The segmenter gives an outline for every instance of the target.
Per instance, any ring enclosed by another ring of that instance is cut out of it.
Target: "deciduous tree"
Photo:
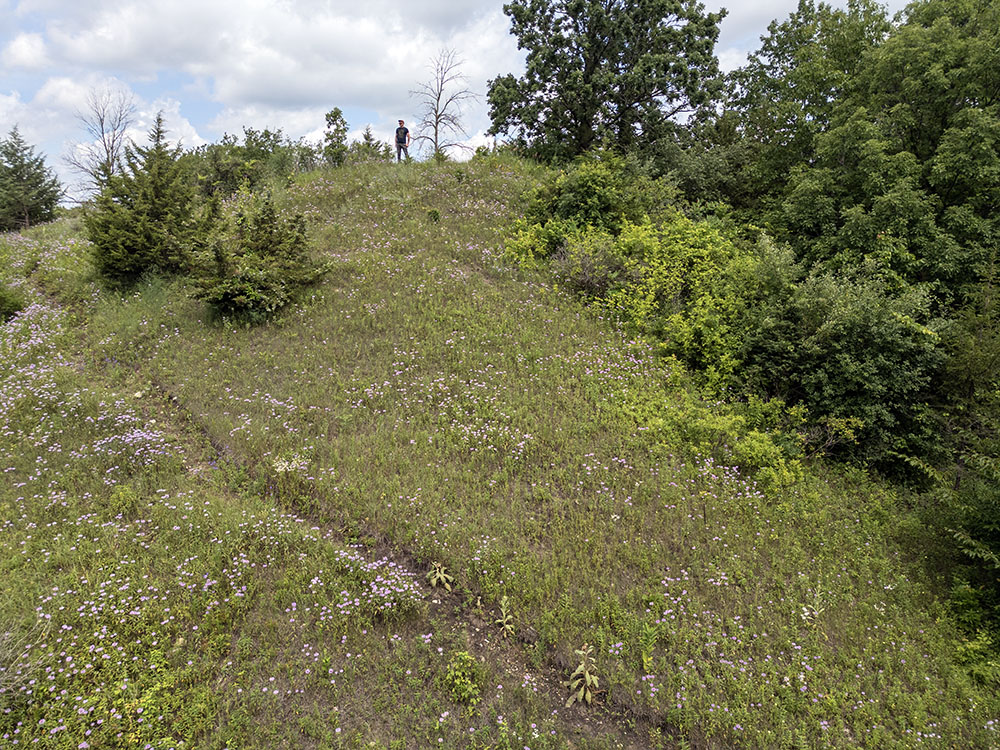
[[[723,13],[706,13],[698,0],[515,0],[504,6],[520,48],[527,51],[526,73],[519,79],[509,74],[490,81],[488,93],[492,134],[510,134],[545,158],[570,158],[602,143],[625,151],[660,138],[673,127],[676,118],[710,101],[720,89],[718,63],[713,51]]]
[[[86,143],[76,144],[64,158],[65,162],[84,179],[87,189],[98,191],[106,186],[109,176],[120,173],[125,149],[128,144],[128,130],[134,123],[136,107],[134,96],[124,87],[106,87],[91,90],[87,97],[86,110],[76,114],[89,139]]]
[[[846,94],[832,108],[828,128],[814,137],[814,155],[791,173],[780,216],[775,219],[803,257],[840,267],[865,264],[890,271],[909,283],[930,283],[947,308],[964,302],[981,281],[988,259],[995,256],[1000,226],[995,210],[1000,194],[1000,5],[989,0],[929,0],[909,6],[907,19],[882,42],[866,51]]]
[[[739,128],[744,140],[756,146],[754,162],[743,179],[752,182],[757,195],[782,189],[792,168],[811,159],[814,153],[816,136],[828,129],[834,110],[848,93],[862,63],[863,55],[883,40],[891,28],[885,9],[873,0],[849,0],[846,9],[834,8],[828,3],[800,0],[797,7],[785,20],[771,23],[759,49],[750,56],[747,65],[732,74],[733,96],[726,106],[738,116]]]
[[[348,146],[346,142],[348,126],[342,112],[338,106],[325,115],[327,129],[324,135],[323,157],[327,163],[333,166],[339,166],[343,164],[347,156]]]

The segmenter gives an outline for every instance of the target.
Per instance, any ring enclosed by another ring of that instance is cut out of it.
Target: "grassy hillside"
[[[692,426],[727,419],[723,408],[699,404],[650,350],[559,291],[502,263],[503,238],[535,176],[522,164],[487,157],[465,165],[367,166],[307,175],[278,197],[284,207],[306,213],[315,252],[335,267],[307,300],[264,327],[246,328],[213,319],[179,282],[151,281],[125,296],[100,290],[92,280],[87,248],[71,219],[0,240],[0,275],[32,303],[0,333],[0,633],[0,739],[14,747],[642,748],[647,747],[994,747],[1000,701],[960,665],[963,648],[932,591],[906,514],[892,494],[860,477],[814,472],[795,482],[760,484],[725,464],[726,446],[712,444]],[[598,685],[592,705],[567,704],[567,682],[587,644]]]

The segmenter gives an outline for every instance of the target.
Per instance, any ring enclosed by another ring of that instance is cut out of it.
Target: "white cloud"
[[[746,50],[735,47],[731,47],[723,50],[717,50],[717,56],[719,63],[720,70],[724,72],[730,72],[739,68],[746,64],[747,60],[747,54]]]
[[[453,46],[472,62],[466,69],[472,87],[483,93],[487,78],[519,67],[515,41],[507,34],[508,21],[494,3],[484,0],[456,4],[448,0],[417,0],[402,5],[394,0],[373,0],[364,4],[344,0],[281,2],[274,0],[180,0],[162,4],[136,1],[87,3],[89,10],[76,9],[72,16],[55,18],[47,25],[51,54],[69,65],[150,82],[158,72],[184,72],[194,80],[193,87],[221,106],[213,127],[232,131],[234,116],[268,116],[273,123],[307,119],[293,112],[324,112],[335,105],[376,111],[385,121],[410,110],[409,90],[414,87],[427,62],[442,46]]]
[[[39,33],[20,33],[3,49],[0,59],[5,66],[12,68],[22,68],[30,70],[38,70],[43,68],[48,64],[48,60],[45,41]]]
[[[75,186],[75,192],[79,192],[80,176],[71,171],[62,157],[81,148],[80,143],[86,136],[80,116],[89,114],[88,100],[92,92],[104,89],[121,90],[132,96],[136,106],[133,126],[127,131],[127,137],[140,145],[145,145],[157,112],[163,112],[169,143],[180,143],[186,148],[199,146],[207,142],[192,122],[181,114],[181,101],[171,98],[161,98],[151,101],[145,101],[120,80],[92,74],[78,78],[60,76],[49,78],[43,82],[30,102],[13,101],[5,105],[9,97],[0,97],[0,116],[8,106],[19,111],[33,126],[30,132],[21,128],[28,142],[45,144],[48,162],[64,185]]]
[[[22,101],[18,92],[15,91],[8,95],[0,94],[0,123],[2,123],[2,132],[0,132],[0,137],[6,137],[8,131],[14,126],[22,122],[28,110]]]
[[[45,80],[31,100],[22,102],[21,109],[22,132],[30,142],[41,145],[51,161],[58,158],[70,134],[76,127],[76,115],[85,101],[87,86],[81,81],[75,81],[67,77],[56,77]]]
[[[72,116],[85,109],[88,92],[102,82],[94,76],[83,79],[76,79],[64,76],[48,78],[37,91],[34,98],[33,105],[41,109],[62,111]]]
[[[92,14],[83,18],[68,18],[61,15],[50,22],[47,31],[52,46],[66,63],[93,69],[118,70],[134,75],[149,75],[158,70],[183,68],[188,60],[197,61],[215,54],[220,36],[227,28],[226,3],[196,2],[155,3],[133,2],[129,3],[97,5]]]

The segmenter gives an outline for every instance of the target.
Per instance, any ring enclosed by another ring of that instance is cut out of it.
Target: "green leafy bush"
[[[19,291],[11,288],[0,282],[0,322],[5,322],[23,309],[25,305],[23,297]]]
[[[986,456],[984,452],[969,452],[963,456],[965,464],[953,479],[951,490],[938,490],[936,500],[947,510],[938,523],[948,529],[961,556],[957,571],[966,581],[960,597],[953,589],[952,606],[960,606],[967,616],[957,618],[970,633],[988,625],[992,626],[1000,637],[1000,540],[1000,462],[995,444]]]
[[[676,198],[676,188],[662,180],[654,180],[645,174],[634,160],[625,159],[606,152],[592,152],[577,159],[566,169],[552,174],[534,193],[529,201],[528,217],[530,221],[544,224],[551,221],[564,222],[579,228],[591,228],[617,235],[626,223],[639,223],[650,217],[656,219],[663,215]]]
[[[745,297],[753,261],[720,233],[705,222],[694,222],[678,214],[659,224],[625,224],[618,239],[619,253],[625,258],[626,282],[608,293],[607,304],[639,329],[660,339],[664,353],[675,356],[702,375],[711,387],[726,385],[739,363],[738,325],[745,312]]]
[[[293,141],[283,134],[282,130],[266,128],[262,130],[244,127],[242,138],[226,133],[220,142],[204,145],[185,154],[181,159],[186,168],[195,178],[199,192],[206,197],[216,196],[227,197],[233,194],[246,182],[254,189],[270,182],[284,182],[295,172],[316,168],[320,155],[314,146],[303,140]]]
[[[711,394],[744,400],[754,394],[798,410],[797,429],[807,448],[826,452],[838,450],[907,474],[911,463],[934,447],[928,400],[944,357],[939,334],[944,324],[932,319],[932,298],[926,288],[899,286],[892,274],[805,276],[790,250],[762,235],[755,246],[736,242],[713,225],[674,213],[657,222],[624,220],[616,227],[582,227],[566,216],[523,226],[507,244],[507,253],[528,264],[549,256],[551,269],[563,283],[658,342],[662,353],[681,362]],[[730,444],[740,465],[756,468],[777,465],[774,445],[750,432],[741,440]],[[803,447],[789,442],[793,454]]]
[[[299,214],[289,215],[278,213],[269,192],[262,195],[253,193],[245,185],[224,209],[210,243],[214,263],[212,269],[201,277],[195,296],[208,302],[217,313],[251,322],[260,322],[293,300],[301,288],[318,280],[329,268],[312,262],[308,254],[304,218]]]
[[[480,700],[480,684],[483,678],[483,668],[478,664],[473,656],[466,651],[462,651],[453,653],[444,679],[453,699],[458,703],[474,707]]]
[[[744,335],[746,349],[741,377],[746,385],[790,403],[804,405],[813,424],[853,433],[856,444],[849,450],[858,458],[888,462],[926,450],[931,438],[927,403],[934,377],[943,362],[939,323],[930,319],[930,299],[920,289],[910,288],[900,295],[892,295],[880,279],[812,276],[788,290],[783,309],[776,301],[771,310],[781,324],[749,326]]]
[[[627,282],[627,264],[619,243],[611,234],[598,230],[567,236],[559,249],[553,256],[553,269],[563,282],[575,291],[590,297],[603,297],[612,289]]]
[[[504,256],[507,260],[526,267],[536,266],[540,260],[550,257],[565,248],[571,239],[581,236],[582,232],[572,220],[551,219],[544,222],[530,223],[526,221],[519,221],[515,226],[515,230],[505,243]]]

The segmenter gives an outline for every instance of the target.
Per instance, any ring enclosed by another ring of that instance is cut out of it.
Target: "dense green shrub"
[[[443,680],[453,699],[458,703],[474,707],[481,701],[481,684],[484,679],[484,670],[471,654],[466,651],[457,651],[452,654]]]
[[[149,135],[149,147],[126,147],[123,173],[109,176],[106,185],[84,217],[84,223],[88,236],[94,247],[93,257],[97,271],[114,283],[129,284],[148,272],[176,273],[188,267],[199,228],[194,221],[194,195],[179,161],[180,147],[170,148],[167,142],[162,115],[158,115]]]
[[[604,296],[613,288],[626,282],[626,259],[616,238],[604,231],[597,230],[586,232],[580,232],[564,237],[559,250],[553,254],[552,263],[556,275],[572,289],[586,296],[596,298]]]
[[[626,222],[638,223],[647,218],[655,219],[665,214],[676,198],[676,191],[671,184],[663,180],[655,180],[646,175],[635,160],[622,158],[607,152],[592,152],[577,159],[567,168],[551,175],[535,192],[530,201],[528,219],[542,224],[552,220],[570,223],[580,228],[588,227],[617,234]]]
[[[939,390],[946,398],[946,404],[939,409],[941,432],[951,446],[956,459],[951,469],[944,474],[942,485],[932,495],[934,506],[946,508],[941,525],[950,530],[964,563],[961,575],[968,583],[967,595],[980,603],[982,611],[994,623],[1000,644],[1000,486],[1000,306],[997,299],[998,268],[993,264],[985,283],[943,335],[949,355]]]
[[[608,152],[595,151],[578,158],[564,170],[550,173],[529,197],[525,221],[519,222],[506,244],[505,253],[508,259],[523,265],[533,265],[537,260],[557,256],[557,264],[566,272],[566,280],[580,291],[590,294],[601,293],[608,287],[608,279],[600,279],[601,275],[616,275],[620,270],[621,260],[613,249],[615,238],[626,227],[669,216],[677,190],[667,181],[650,179],[633,159],[624,159]]]
[[[790,250],[762,235],[756,246],[734,241],[713,225],[676,214],[657,223],[622,221],[614,235],[606,228],[581,229],[566,217],[525,226],[508,242],[508,252],[526,262],[550,255],[551,268],[561,282],[659,342],[661,354],[678,359],[710,393],[742,400],[756,395],[803,411],[797,427],[809,450],[840,451],[906,473],[937,450],[929,402],[945,356],[940,335],[945,323],[932,319],[932,298],[926,288],[902,286],[877,274],[851,277],[829,274],[806,276]]]
[[[675,356],[700,374],[711,387],[727,385],[738,364],[737,323],[744,314],[744,295],[753,261],[719,232],[704,222],[695,222],[678,214],[659,224],[626,224],[617,240],[620,251],[626,261],[626,282],[611,291],[607,297],[608,305],[641,330],[658,338],[664,353]]]
[[[547,259],[563,250],[571,240],[583,236],[584,232],[571,220],[550,219],[543,222],[518,221],[511,235],[505,243],[504,255],[507,260],[528,267],[534,266],[541,260]]]
[[[227,197],[233,194],[246,182],[253,190],[272,181],[280,182],[288,179],[293,173],[315,168],[320,162],[316,147],[302,140],[294,141],[285,136],[281,129],[257,129],[244,127],[242,138],[231,134],[224,135],[220,142],[202,146],[184,155],[182,159],[187,170],[194,176],[199,192],[205,196]]]
[[[813,421],[830,426],[854,423],[857,428],[857,456],[882,462],[931,450],[933,441],[927,403],[933,378],[943,362],[939,322],[929,320],[930,296],[912,287],[894,296],[879,279],[853,279],[824,275],[807,279],[795,288],[786,311],[787,333],[794,345],[775,355],[774,331],[768,332],[769,341],[765,341],[761,330],[751,331],[747,357],[764,392],[807,407]]]
[[[5,322],[24,308],[25,304],[24,299],[18,290],[12,289],[0,281],[0,322]]]
[[[659,223],[622,221],[616,235],[604,228],[581,229],[568,218],[554,219],[521,227],[507,243],[507,255],[525,264],[552,255],[552,267],[560,281],[660,341],[663,354],[676,357],[699,374],[705,383],[715,388],[727,385],[739,363],[739,347],[738,337],[756,261],[706,222],[695,222],[676,213]]]
[[[300,214],[286,215],[278,212],[269,193],[255,194],[245,185],[223,209],[210,243],[213,262],[211,270],[206,271],[199,280],[195,296],[206,301],[221,315],[234,317],[251,322],[260,322],[291,301],[302,287],[315,281],[327,272],[327,267],[314,264],[308,256],[304,219]]]
[[[990,457],[980,454],[968,457],[970,461],[969,470],[954,496],[956,513],[954,534],[960,548],[967,557],[981,564],[991,574],[976,582],[981,586],[993,584],[988,590],[990,605],[996,615],[1000,615],[1000,593],[995,586],[1000,570],[1000,461],[994,456]]]

